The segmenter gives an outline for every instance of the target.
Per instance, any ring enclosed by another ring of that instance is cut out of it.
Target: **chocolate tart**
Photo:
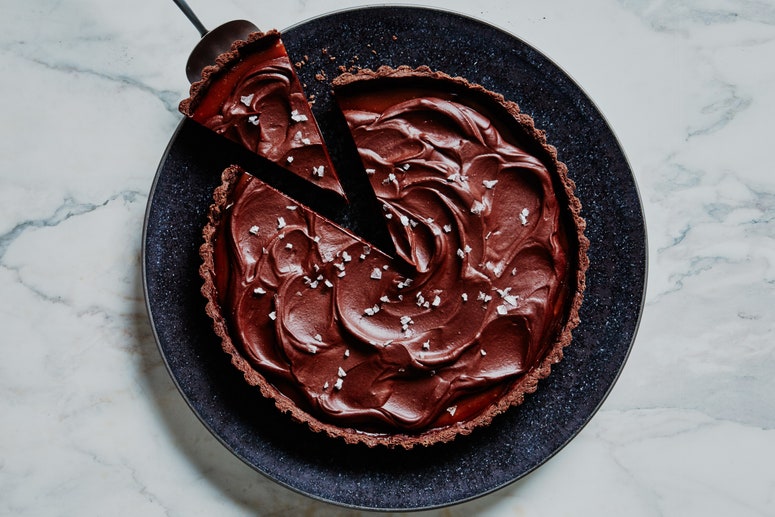
[[[227,168],[215,192],[200,252],[207,309],[225,349],[247,380],[295,420],[349,443],[407,448],[444,442],[469,433],[523,400],[561,359],[576,324],[585,286],[588,245],[573,182],[543,133],[514,103],[476,84],[426,68],[383,68],[339,76],[333,83],[336,99],[346,121],[397,251],[394,258],[235,166]]]
[[[201,80],[192,84],[189,97],[179,104],[180,112],[206,127],[322,188],[344,195],[319,129],[299,79],[289,58],[278,31],[273,31],[251,33],[246,40],[235,41],[228,52],[221,54],[213,65],[204,68]]]

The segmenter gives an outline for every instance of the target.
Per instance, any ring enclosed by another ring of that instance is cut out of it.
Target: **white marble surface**
[[[638,338],[624,373],[600,412],[572,443],[534,474],[488,497],[426,515],[549,516],[775,516],[775,176],[772,165],[775,102],[775,4],[770,0],[606,0],[541,2],[426,0],[425,5],[447,7],[496,24],[538,47],[578,81],[607,117],[628,155],[641,190],[649,231],[650,273],[647,301]],[[175,107],[188,89],[182,66],[198,34],[170,1],[4,0],[0,6],[0,450],[0,515],[351,515],[355,513],[297,495],[259,476],[226,451],[200,424],[174,388],[156,348],[145,312],[140,271],[141,230],[148,193],[159,160],[180,116]],[[347,0],[268,2],[257,0],[190,0],[208,27],[233,18],[249,18],[263,27],[284,27],[332,10],[360,4]]]

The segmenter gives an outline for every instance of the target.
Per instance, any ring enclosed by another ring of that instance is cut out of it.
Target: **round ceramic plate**
[[[576,183],[591,244],[587,288],[578,329],[564,359],[524,402],[494,420],[491,425],[450,443],[407,451],[349,445],[312,432],[280,413],[241,377],[224,353],[205,313],[198,272],[202,226],[222,169],[235,162],[256,170],[263,166],[247,152],[189,121],[182,122],[164,154],[152,188],[144,231],[144,277],[147,305],[159,348],[181,393],[206,427],[233,453],[257,471],[294,490],[325,501],[363,509],[402,510],[441,507],[484,495],[511,483],[537,468],[569,442],[592,417],[616,381],[626,360],[638,326],[645,289],[646,244],[643,214],[634,178],[614,135],[597,109],[577,85],[545,56],[510,34],[473,19],[443,11],[409,7],[377,7],[335,12],[284,30],[283,38],[291,58],[307,61],[298,71],[309,95],[316,95],[314,110],[342,172],[349,158],[337,145],[338,119],[331,101],[329,80],[337,75],[339,66],[422,65],[464,77],[517,102],[547,134]],[[338,222],[357,228],[357,223],[342,216]]]

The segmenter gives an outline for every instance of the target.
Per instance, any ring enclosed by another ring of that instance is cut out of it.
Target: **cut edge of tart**
[[[379,446],[410,448],[419,445],[427,446],[450,441],[461,435],[468,435],[477,428],[490,424],[493,418],[510,408],[523,402],[526,394],[536,391],[539,381],[549,375],[553,364],[557,363],[563,358],[563,350],[572,340],[572,332],[579,323],[579,308],[582,302],[588,263],[587,251],[590,243],[584,234],[585,222],[581,216],[581,204],[574,194],[575,184],[568,176],[567,167],[557,159],[557,150],[547,143],[545,132],[536,128],[532,117],[522,113],[516,103],[467,80],[423,67],[416,68],[404,67],[394,68],[382,67],[375,71],[363,70],[354,74],[344,74],[333,81],[337,96],[345,95],[348,88],[373,80],[431,80],[468,92],[486,102],[494,103],[512,118],[526,138],[537,147],[543,164],[548,167],[554,188],[560,200],[563,221],[574,234],[568,235],[571,265],[568,269],[567,288],[573,291],[563,301],[563,322],[543,358],[507,386],[507,390],[473,418],[417,432],[381,432],[363,431],[351,426],[320,419],[289,398],[252,365],[246,354],[232,339],[233,330],[220,304],[213,256],[219,227],[233,202],[232,195],[241,175],[246,173],[238,166],[231,166],[223,172],[221,185],[215,190],[213,203],[208,214],[208,222],[203,233],[205,241],[200,250],[203,262],[199,271],[204,281],[202,292],[207,299],[207,313],[213,320],[216,334],[221,338],[224,351],[230,355],[232,363],[241,371],[249,384],[258,386],[263,396],[273,400],[279,410],[290,415],[293,420],[307,424],[312,431],[322,432],[351,444],[360,443],[370,447]]]

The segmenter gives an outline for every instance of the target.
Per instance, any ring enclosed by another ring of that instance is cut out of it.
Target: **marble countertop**
[[[160,158],[181,117],[176,103],[188,93],[183,63],[199,35],[172,2],[5,0],[0,19],[0,241],[0,515],[365,515],[310,499],[261,477],[226,450],[198,421],[176,389],[158,352],[146,312],[141,275],[142,226],[149,191]],[[771,118],[775,111],[775,2],[610,0],[537,2],[426,0],[423,5],[452,9],[499,26],[541,50],[577,81],[605,115],[627,154],[641,191],[649,235],[649,284],[640,330],[626,367],[604,406],[577,437],[539,470],[493,494],[449,508],[421,513],[434,516],[505,515],[775,516],[775,179],[766,157],[772,146]],[[235,18],[251,19],[263,27],[285,27],[330,11],[362,4],[345,0],[275,2],[190,0],[207,27]]]

